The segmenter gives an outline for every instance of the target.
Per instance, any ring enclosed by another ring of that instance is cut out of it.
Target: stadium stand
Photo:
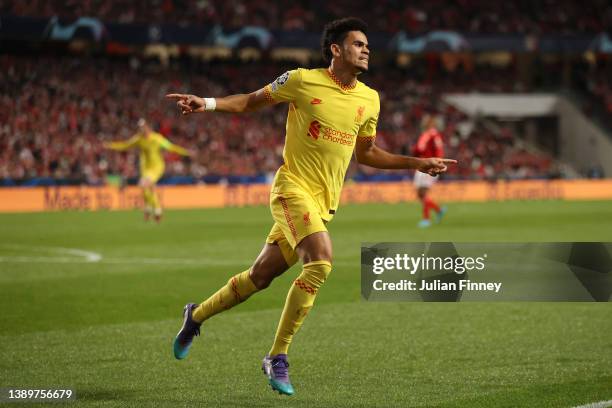
[[[484,0],[438,0],[425,2],[386,0],[373,3],[365,0],[342,0],[331,2],[320,0],[307,0],[288,3],[264,2],[254,0],[226,1],[222,0],[192,1],[177,0],[137,1],[106,0],[88,1],[33,0],[28,2],[5,0],[0,3],[0,12],[19,16],[42,17],[60,16],[66,18],[81,16],[97,17],[106,22],[159,24],[157,23],[172,23],[182,25],[210,25],[219,24],[225,27],[264,26],[271,29],[319,31],[326,21],[346,15],[347,11],[368,20],[372,30],[391,32],[406,29],[410,32],[421,32],[433,30],[453,30],[477,33],[548,33],[597,32],[604,31],[611,25],[612,15],[600,11],[608,6],[606,0],[593,0],[586,2],[567,0],[492,2]]]

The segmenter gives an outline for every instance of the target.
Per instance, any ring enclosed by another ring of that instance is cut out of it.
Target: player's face
[[[146,122],[143,123],[139,123],[138,129],[140,133],[147,135],[152,131]]]
[[[344,41],[342,49],[343,58],[346,63],[354,68],[357,74],[368,71],[369,65],[369,56],[370,52],[368,46],[367,36],[362,31],[350,31]]]

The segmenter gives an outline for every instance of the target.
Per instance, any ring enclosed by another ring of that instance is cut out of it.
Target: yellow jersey
[[[289,102],[289,108],[286,126],[286,138],[283,153],[284,164],[277,171],[271,191],[279,194],[302,191],[308,194],[318,206],[321,218],[327,221],[331,220],[338,207],[341,191],[348,166],[358,137],[375,137],[380,105],[378,93],[358,80],[352,88],[343,86],[329,69],[299,69],[286,72],[263,89],[267,99],[274,102]]]
[[[161,134],[156,132],[151,132],[147,135],[142,133],[138,133],[128,140],[120,142],[114,142],[110,143],[110,148],[117,150],[126,150],[133,147],[137,147],[140,152],[140,169],[141,173],[154,170],[158,172],[163,172],[165,166],[162,154],[160,149],[165,149],[183,155],[188,155],[188,151],[180,146],[173,144]]]

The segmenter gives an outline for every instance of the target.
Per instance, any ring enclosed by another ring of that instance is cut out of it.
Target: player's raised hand
[[[206,110],[206,106],[204,98],[189,94],[167,94],[165,97],[168,99],[176,100],[176,103],[180,110],[183,115],[194,113],[204,112]]]
[[[439,174],[447,171],[447,164],[455,164],[458,162],[454,159],[440,158],[426,158],[421,160],[421,164],[419,169],[417,170],[426,173],[432,176],[436,176]]]

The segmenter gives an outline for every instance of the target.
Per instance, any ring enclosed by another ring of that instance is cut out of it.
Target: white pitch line
[[[51,254],[66,255],[72,255],[75,257],[59,256],[0,256],[0,263],[96,263],[119,264],[173,265],[199,265],[222,266],[251,265],[255,258],[245,259],[216,259],[202,258],[198,259],[180,258],[122,257],[111,258],[105,257],[98,253],[76,248],[70,248],[43,246],[33,246],[13,244],[0,244],[0,248],[35,251]],[[336,266],[355,266],[359,265],[358,263],[337,261],[333,263]]]
[[[110,258],[102,257],[97,261],[92,261],[82,258],[58,257],[40,257],[18,256],[0,256],[0,263],[68,263],[83,264],[87,263],[106,264],[133,264],[156,265],[193,265],[216,266],[232,266],[249,265],[253,263],[254,258],[246,260],[214,259],[162,258]],[[359,262],[345,262],[339,261],[332,264],[335,266],[359,266]]]
[[[102,259],[101,255],[95,252],[82,250],[81,249],[65,248],[57,248],[61,254],[61,252],[63,252],[67,254],[70,254],[84,257],[87,261],[88,262],[98,262]]]
[[[166,258],[101,258],[96,261],[92,261],[85,258],[59,257],[47,257],[13,256],[0,257],[0,263],[71,263],[82,264],[86,263],[107,264],[127,264],[170,265],[174,264],[191,265],[219,265],[219,266],[247,264],[252,261],[227,260],[195,259],[186,259],[180,258],[176,259]]]
[[[85,259],[79,258],[57,257],[39,257],[17,256],[8,256],[6,257],[0,257],[0,262],[9,263],[93,263]]]
[[[573,407],[574,408],[607,408],[612,407],[612,400],[608,400],[606,401],[602,401],[590,403],[584,405]]]
[[[53,254],[72,255],[83,258],[87,262],[98,262],[103,258],[100,254],[95,252],[74,248],[53,247],[43,246],[15,245],[17,244],[3,244],[2,247],[12,249],[19,249],[34,250],[40,252],[45,252]],[[50,257],[30,257],[28,258],[39,259],[51,258],[58,259],[71,259],[73,258]],[[20,258],[25,259],[29,257],[4,257],[1,259],[12,258]]]

